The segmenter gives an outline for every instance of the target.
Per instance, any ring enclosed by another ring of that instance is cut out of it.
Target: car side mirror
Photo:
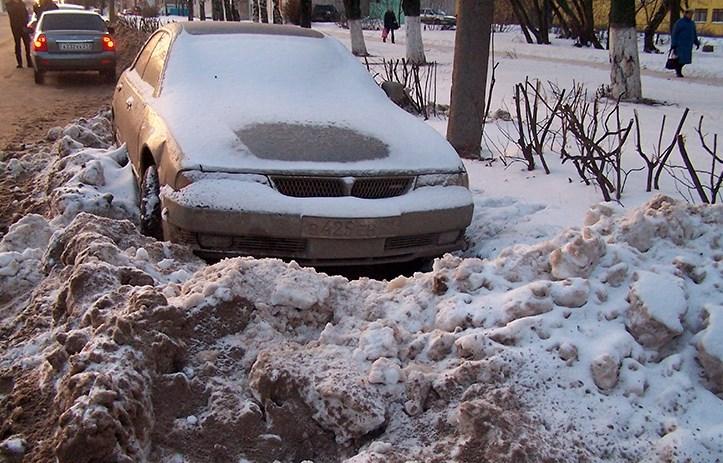
[[[115,30],[116,29],[112,26],[108,26],[107,29],[109,34],[114,34]]]

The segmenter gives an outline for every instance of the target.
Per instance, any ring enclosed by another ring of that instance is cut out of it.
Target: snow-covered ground
[[[686,205],[670,182],[662,184],[664,196],[643,193],[643,175],[632,177],[621,204],[598,204],[599,194],[551,156],[552,175],[496,163],[466,161],[477,209],[468,234],[472,246],[466,252],[437,259],[433,271],[386,281],[344,279],[276,260],[232,259],[208,266],[181,247],[138,235],[133,180],[121,148],[111,147],[107,112],[50,132],[49,139],[20,158],[0,162],[0,170],[7,179],[35,178],[37,199],[48,203],[46,216],[26,215],[0,241],[0,418],[0,456],[29,455],[33,461],[85,462],[104,461],[204,462],[208,461],[497,462],[548,461],[715,462],[723,457],[723,207]],[[575,80],[594,88],[607,81],[604,51],[574,49],[565,41],[550,47],[528,46],[512,33],[496,36],[499,65],[493,108],[509,107],[512,84],[529,75],[568,86]],[[626,115],[637,108],[650,138],[662,113],[674,120],[686,105],[691,108],[687,135],[701,114],[718,132],[723,113],[723,57],[718,53],[705,60],[696,54],[687,79],[679,80],[651,70],[642,73],[646,96],[670,102],[670,106],[625,106]],[[440,95],[448,95],[454,32],[425,31],[428,58],[439,62]],[[377,56],[402,57],[404,45],[384,44],[369,31],[366,46]],[[325,25],[323,29],[347,42],[347,32]],[[429,123],[443,134],[447,121],[435,118]],[[642,57],[650,69],[663,57]]]

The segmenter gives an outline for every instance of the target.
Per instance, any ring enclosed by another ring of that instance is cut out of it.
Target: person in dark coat
[[[383,42],[386,42],[387,37],[391,31],[391,43],[395,43],[395,38],[394,31],[399,28],[396,16],[391,8],[386,11],[384,18],[384,28],[382,32],[382,36]]]
[[[700,46],[700,41],[698,40],[695,23],[692,19],[694,10],[689,8],[685,12],[684,16],[675,23],[673,28],[671,40],[671,48],[677,57],[678,61],[675,74],[679,77],[683,77],[682,70],[683,66],[692,62],[692,48],[694,44],[698,49]]]
[[[22,68],[21,41],[25,48],[27,66],[31,68],[30,47],[30,40],[27,28],[28,18],[28,12],[22,0],[9,0],[6,5],[15,47],[15,53],[17,64],[17,68]]]
[[[59,9],[58,5],[51,0],[40,0],[39,3],[34,6],[33,10],[36,15],[37,19],[39,20],[43,12],[48,11]]]

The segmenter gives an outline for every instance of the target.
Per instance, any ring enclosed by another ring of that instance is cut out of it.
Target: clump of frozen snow
[[[0,303],[4,303],[20,295],[25,296],[25,291],[32,288],[41,281],[44,276],[41,271],[40,262],[51,235],[51,227],[42,216],[31,214],[24,217],[9,228],[8,232],[0,241]]]
[[[635,281],[631,287],[628,297],[630,301],[630,307],[627,312],[627,326],[640,344],[646,347],[658,349],[664,346],[684,331],[681,322],[687,310],[687,300],[684,290],[684,284],[681,279],[670,275],[658,274],[641,270],[635,274]]]
[[[8,463],[21,462],[26,451],[27,443],[23,437],[18,435],[13,435],[0,442],[0,457],[3,457],[1,461],[7,461]]]
[[[705,309],[707,326],[701,333],[697,345],[699,357],[714,392],[723,392],[723,306],[719,304],[709,304]]]

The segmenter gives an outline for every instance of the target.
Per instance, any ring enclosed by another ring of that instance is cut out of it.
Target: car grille
[[[254,237],[248,236],[243,237],[234,237],[232,249],[238,252],[242,251],[252,254],[281,254],[285,255],[300,254],[306,251],[306,240],[293,238],[265,237],[258,236]]]
[[[271,178],[277,190],[283,195],[295,197],[335,197],[352,196],[365,199],[379,199],[399,196],[409,191],[413,182],[413,177],[364,177],[356,178],[271,176]]]
[[[426,246],[437,244],[438,234],[424,234],[422,235],[417,235],[393,237],[387,239],[385,243],[385,250],[392,250],[403,249]]]

